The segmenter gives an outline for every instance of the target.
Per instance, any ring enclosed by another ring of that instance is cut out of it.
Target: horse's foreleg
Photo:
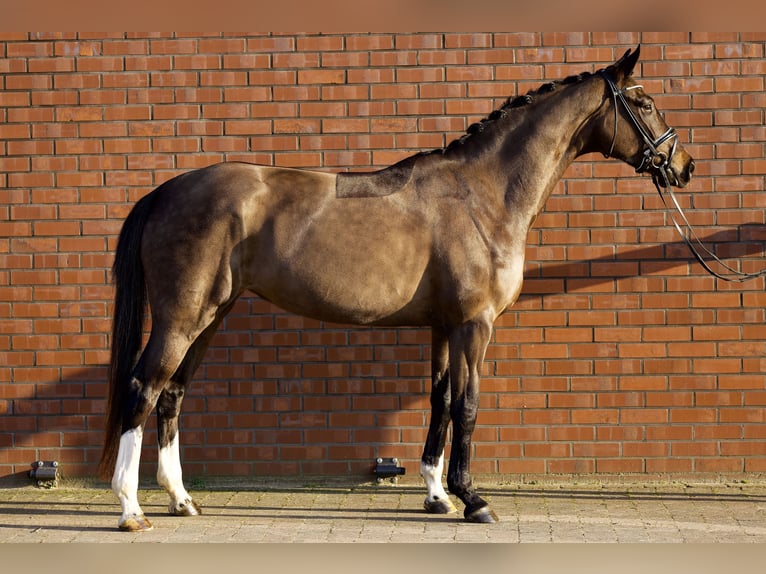
[[[444,514],[455,512],[456,508],[446,493],[442,484],[442,477],[444,465],[444,449],[450,416],[450,398],[448,340],[442,332],[434,329],[432,333],[432,364],[431,417],[429,429],[421,461],[421,469],[420,473],[426,483],[427,489],[427,495],[423,505],[427,512],[437,514]]]
[[[449,339],[449,352],[451,388],[450,414],[453,426],[453,441],[449,463],[447,480],[449,490],[461,499],[465,505],[464,516],[469,522],[495,522],[497,517],[484,500],[475,492],[470,475],[470,459],[472,434],[476,423],[479,401],[479,378],[481,366],[492,331],[492,321],[480,319],[460,326],[451,333]]]

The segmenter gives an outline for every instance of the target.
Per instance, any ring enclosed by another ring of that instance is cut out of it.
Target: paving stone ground
[[[271,543],[398,542],[466,543],[475,542],[533,543],[538,542],[615,543],[657,542],[668,543],[766,543],[766,482],[737,482],[722,483],[582,484],[562,483],[477,485],[501,520],[497,524],[468,524],[462,520],[462,505],[456,515],[428,515],[422,508],[424,488],[418,484],[290,485],[272,484],[233,489],[191,490],[204,512],[199,517],[174,517],[166,514],[167,494],[157,489],[140,489],[139,499],[155,530],[142,533],[123,533],[116,529],[120,506],[109,488],[62,486],[49,490],[28,486],[0,489],[0,543],[42,542],[267,542]]]

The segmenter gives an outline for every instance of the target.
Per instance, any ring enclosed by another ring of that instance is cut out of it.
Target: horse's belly
[[[273,253],[262,255],[261,261],[268,261],[268,266],[255,281],[254,290],[276,304],[292,312],[329,321],[362,324],[385,323],[420,324],[424,321],[429,291],[426,271],[430,254],[430,244],[424,232],[412,228],[405,219],[366,221],[359,215],[343,218],[342,214],[301,227],[293,227],[293,233],[272,236]]]
[[[303,314],[337,322],[347,322],[363,324],[379,323],[402,312],[406,307],[414,305],[419,285],[416,277],[412,279],[398,275],[399,271],[384,267],[373,269],[366,265],[357,267],[347,265],[334,258],[321,258],[319,264],[322,268],[307,265],[299,268],[289,269],[284,282],[292,284],[290,289],[281,289],[279,305]],[[289,295],[288,301],[283,295]]]

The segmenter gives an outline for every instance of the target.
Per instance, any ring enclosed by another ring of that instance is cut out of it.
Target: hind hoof
[[[499,521],[498,516],[488,506],[484,506],[470,512],[466,508],[465,518],[468,522],[477,523],[495,523]]]
[[[119,530],[129,532],[143,532],[152,530],[153,526],[149,520],[143,515],[136,515],[130,516],[118,523]]]
[[[431,514],[448,514],[456,512],[458,510],[451,501],[448,499],[424,500],[424,507],[427,512]]]
[[[176,504],[171,503],[169,506],[169,514],[176,516],[196,516],[202,513],[200,506],[192,499],[188,499],[184,501]]]

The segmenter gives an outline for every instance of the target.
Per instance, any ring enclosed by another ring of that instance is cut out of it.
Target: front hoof
[[[484,506],[470,511],[467,507],[464,513],[466,521],[474,523],[495,523],[499,521],[498,515],[487,506]]]
[[[448,514],[457,512],[457,509],[451,501],[448,499],[438,499],[432,500],[426,499],[424,502],[424,507],[427,512],[431,514]]]
[[[196,516],[202,513],[200,506],[192,499],[187,499],[176,504],[172,503],[169,506],[169,514],[176,516]]]
[[[133,515],[121,520],[118,524],[118,528],[122,531],[131,532],[143,532],[152,530],[153,526],[149,520],[142,514],[140,515]]]

